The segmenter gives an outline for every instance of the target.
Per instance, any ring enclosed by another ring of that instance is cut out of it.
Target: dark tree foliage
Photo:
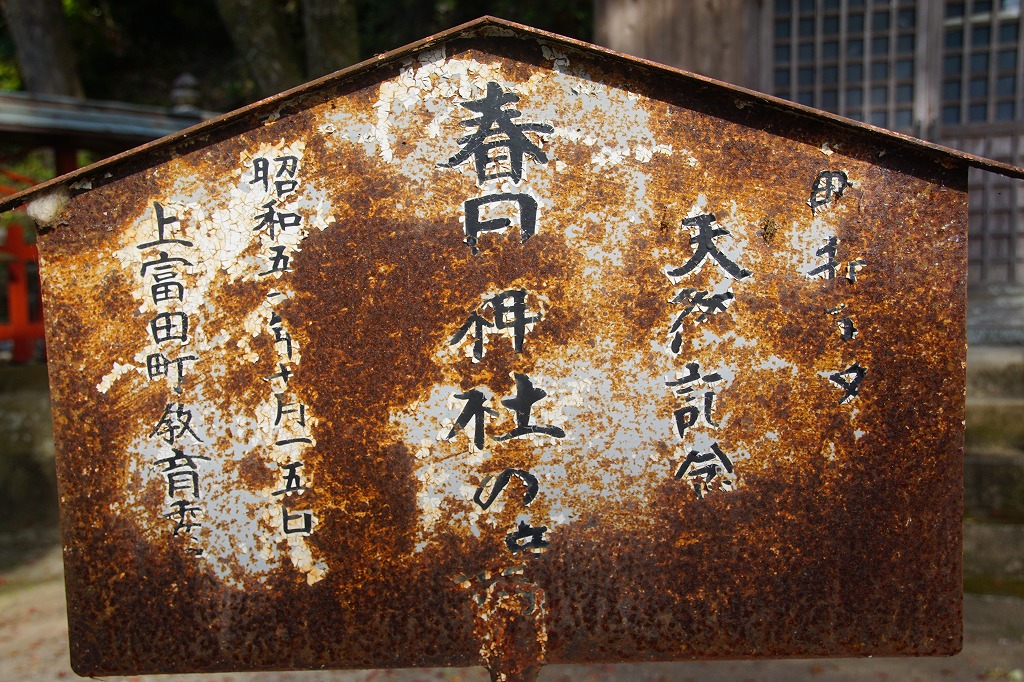
[[[186,71],[199,78],[202,109],[227,111],[260,98],[254,75],[236,49],[219,15],[215,0],[64,0],[70,35],[86,97],[168,106],[173,80]],[[592,0],[357,0],[360,58],[368,58],[480,16],[488,14],[585,40],[592,37]],[[302,0],[281,0],[279,7],[283,34],[300,64],[306,63]],[[0,25],[0,62],[11,52],[6,27]],[[19,82],[11,76],[3,80],[9,85]],[[0,63],[0,78],[5,74]]]
[[[590,40],[593,34],[592,17],[592,0],[434,0],[358,0],[363,59],[399,47],[439,31],[485,15],[495,16],[583,40]]]
[[[70,31],[87,97],[166,106],[170,104],[171,86],[175,78],[188,71],[200,80],[202,91],[202,107],[212,109],[228,109],[245,103],[252,98],[253,85],[233,47],[229,36],[219,19],[214,0],[163,1],[157,0],[75,0],[65,3]]]

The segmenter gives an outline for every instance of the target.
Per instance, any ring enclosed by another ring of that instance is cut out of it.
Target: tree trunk
[[[79,77],[73,52],[69,41],[61,0],[0,0],[0,4],[13,42],[21,76],[26,90],[35,93],[84,97],[84,91]]]
[[[297,52],[283,27],[283,21],[278,11],[275,0],[216,0],[217,8],[239,54],[248,67],[262,96],[269,96],[303,83],[302,72],[296,57]]]
[[[303,0],[304,22],[304,30],[306,42],[307,75],[311,78],[318,77],[356,63],[359,57],[359,39],[356,4],[355,0]]]
[[[756,0],[695,0],[684,2],[676,0],[594,0],[595,42],[610,48],[747,87],[757,87],[758,33],[756,21],[758,4]]]

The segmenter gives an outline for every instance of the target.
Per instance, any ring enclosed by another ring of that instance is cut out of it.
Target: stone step
[[[1024,398],[1024,346],[999,346],[989,347],[973,345],[968,348],[967,357],[967,393],[969,402],[976,397],[991,397]]]
[[[996,449],[1024,451],[1024,400],[1015,398],[989,396],[982,398],[968,398],[966,412],[965,446],[968,451],[987,449]]]
[[[1017,450],[991,448],[966,451],[964,462],[964,497],[966,518],[973,519],[1024,524],[1024,452]]]
[[[991,579],[1005,581],[1024,581],[1024,525],[1012,524],[994,524],[967,522],[964,526],[964,569],[965,577],[985,576]]]

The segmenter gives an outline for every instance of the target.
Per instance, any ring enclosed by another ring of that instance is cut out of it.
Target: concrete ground
[[[672,682],[688,680],[708,682],[831,680],[912,682],[970,680],[1000,680],[1024,682],[1024,599],[968,595],[965,599],[965,642],[962,654],[949,658],[853,659],[700,662],[665,664],[581,666],[551,666],[543,670],[539,679],[549,682],[628,680],[632,682]],[[58,548],[54,548],[17,567],[0,572],[0,682],[45,682],[78,678],[70,668],[62,567]],[[121,682],[382,682],[445,681],[485,682],[490,678],[482,668],[376,671],[207,674],[103,678]]]

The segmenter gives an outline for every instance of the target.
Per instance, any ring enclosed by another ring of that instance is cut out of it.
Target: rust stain
[[[778,231],[778,226],[775,220],[767,216],[760,222],[761,231],[761,235],[766,244],[770,245]]]
[[[641,80],[620,62],[490,28],[481,37],[425,47],[400,67],[304,99],[192,152],[71,197],[58,227],[40,236],[75,670],[88,675],[295,668],[487,665],[497,679],[529,678],[544,663],[767,656],[950,654],[960,649],[960,461],[963,433],[966,168],[943,171],[913,154],[878,156],[873,139],[705,92],[670,87],[665,73]],[[498,97],[527,141],[484,170],[507,176],[481,179],[471,155],[458,159],[487,103]],[[162,250],[174,258],[181,298],[159,300],[144,269]],[[192,326],[185,342],[155,343],[151,321],[167,311],[184,313]],[[184,376],[151,375],[146,360],[170,352],[187,359]],[[160,460],[177,448],[208,459],[178,465],[177,492]],[[195,528],[178,528],[167,510],[186,498],[197,507]],[[143,249],[159,225],[158,204],[177,243]],[[166,412],[178,429],[171,444],[159,421]],[[475,213],[465,202],[501,195]],[[476,417],[459,420],[478,397]]]

